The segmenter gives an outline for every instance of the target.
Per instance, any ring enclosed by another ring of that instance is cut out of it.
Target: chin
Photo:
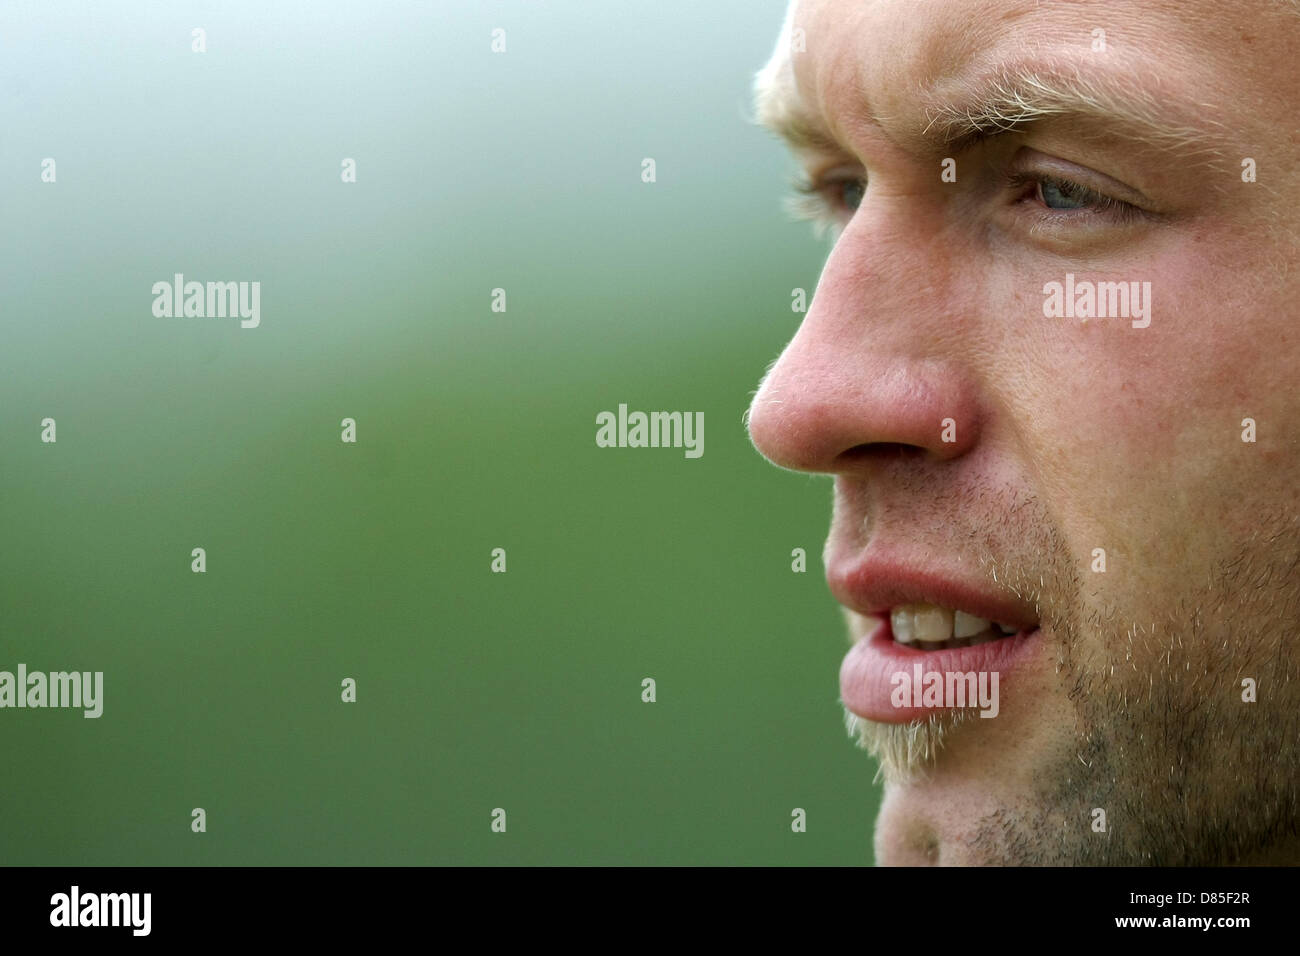
[[[883,866],[978,866],[993,862],[974,848],[974,832],[969,823],[999,812],[994,803],[968,788],[958,789],[936,786],[934,780],[915,780],[910,782],[888,784],[876,824],[874,842],[876,863]]]

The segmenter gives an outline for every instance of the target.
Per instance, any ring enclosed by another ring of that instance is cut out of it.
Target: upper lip
[[[987,580],[972,580],[968,571],[940,569],[877,553],[856,556],[853,560],[832,562],[827,568],[827,583],[836,600],[849,609],[868,616],[887,616],[893,608],[903,604],[926,603],[963,612],[1025,631],[1038,626],[1039,618],[1032,604],[1006,591],[1000,591]]]

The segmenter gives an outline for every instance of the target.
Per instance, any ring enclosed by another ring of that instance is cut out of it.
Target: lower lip
[[[999,692],[1004,688],[1008,675],[1031,656],[1039,642],[1040,628],[975,646],[928,651],[914,649],[893,640],[887,620],[881,620],[874,630],[852,647],[842,663],[840,674],[841,697],[845,706],[860,718],[887,723],[905,723],[931,715],[953,711],[955,707],[895,706],[892,700],[896,686],[894,675],[901,672],[913,679],[916,664],[921,664],[921,673],[980,672],[999,673]]]

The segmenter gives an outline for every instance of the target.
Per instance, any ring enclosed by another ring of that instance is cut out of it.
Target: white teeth
[[[890,613],[890,624],[893,637],[896,642],[925,650],[936,650],[941,648],[975,646],[1019,633],[1019,628],[992,622],[968,613],[923,603],[898,605]]]
[[[953,635],[956,638],[969,638],[979,634],[989,628],[990,622],[984,619],[959,611],[955,611]]]
[[[914,634],[919,641],[933,643],[941,643],[953,638],[954,611],[932,605],[912,605]]]
[[[909,606],[904,605],[893,609],[891,613],[891,628],[895,642],[906,644],[913,644],[916,640],[912,624],[913,617]]]
[[[891,613],[891,626],[896,642],[908,644],[916,643],[939,644],[947,641],[953,637],[954,611],[929,604],[909,604],[896,607]]]

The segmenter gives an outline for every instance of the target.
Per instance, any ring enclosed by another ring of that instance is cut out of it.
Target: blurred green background
[[[20,864],[852,864],[870,862],[875,767],[844,734],[836,676],[847,642],[819,560],[831,506],[829,479],[778,472],[751,448],[740,419],[763,371],[797,327],[790,289],[813,289],[826,248],[780,207],[793,163],[771,137],[747,122],[750,79],[773,48],[786,0],[604,4],[569,2],[23,3],[0,7],[4,313],[0,336],[0,669],[104,671],[104,716],[93,721],[72,710],[0,710],[0,863]],[[192,279],[261,281],[261,328],[244,330],[235,319],[155,319],[151,286],[177,271]],[[706,453],[595,447],[595,414],[623,402],[634,409],[704,411]],[[791,548],[808,550],[808,573],[791,573]],[[357,419],[358,444],[340,442],[342,418]],[[508,550],[507,574],[489,572],[494,547]],[[190,572],[193,547],[207,549],[207,574]],[[207,833],[191,833],[191,808],[206,808]],[[39,441],[44,417],[57,419],[57,444]],[[340,702],[342,678],[357,679],[357,703]],[[494,807],[507,809],[508,833],[490,832]],[[340,182],[342,158],[356,158],[357,183]],[[808,811],[807,833],[791,833],[792,808]],[[641,702],[641,678],[657,680],[657,703]],[[43,158],[57,160],[57,183],[40,182]],[[192,28],[207,30],[207,53],[191,52]],[[506,288],[508,312],[490,311],[494,287]],[[657,183],[641,182],[642,158],[656,159]],[[495,27],[506,29],[506,53],[489,49]]]

